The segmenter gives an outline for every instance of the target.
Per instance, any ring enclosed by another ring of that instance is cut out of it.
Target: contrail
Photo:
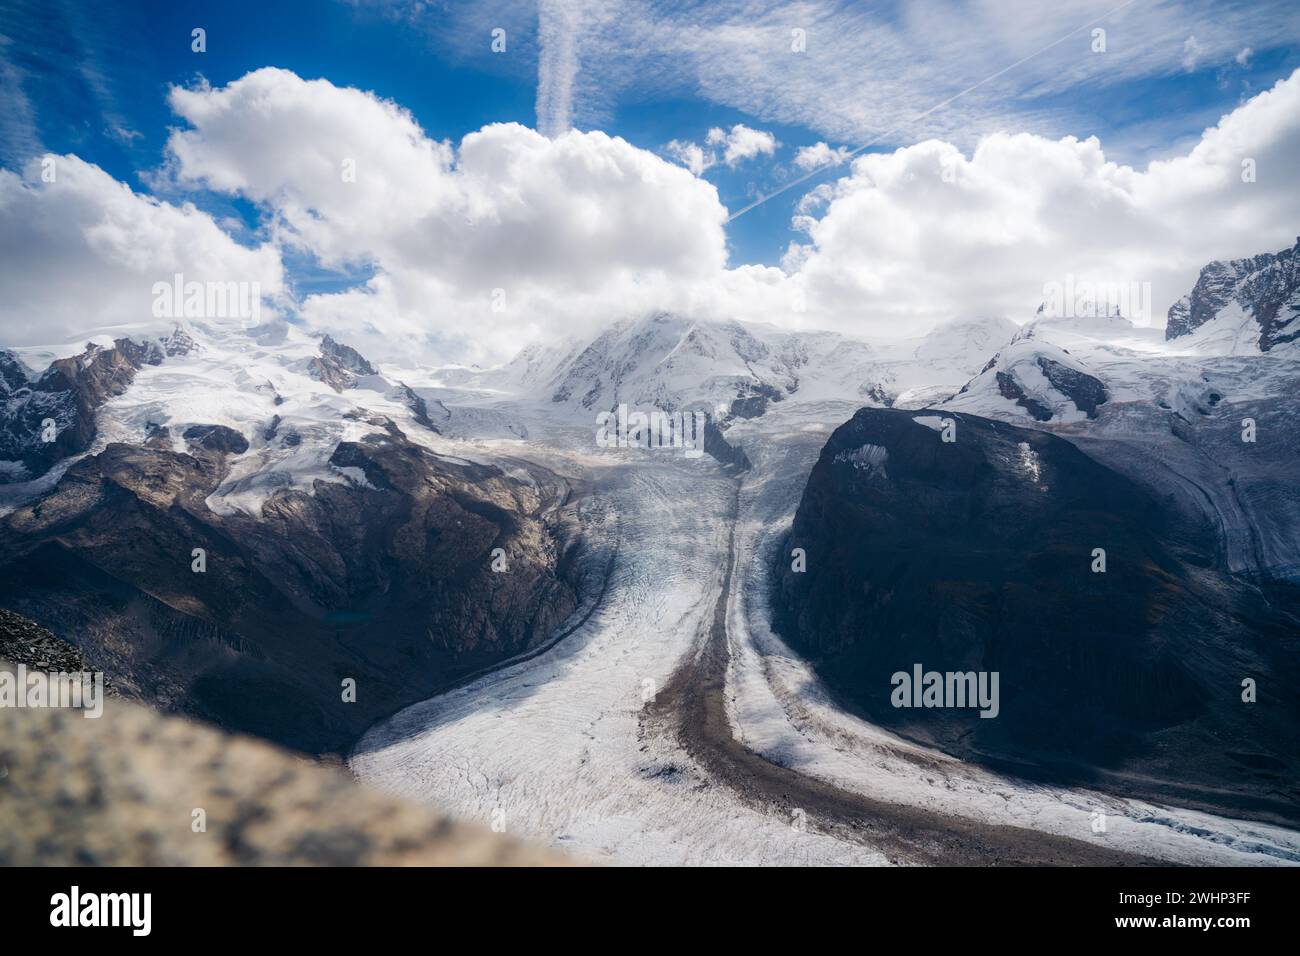
[[[579,69],[578,42],[578,25],[582,3],[569,0],[542,0],[539,4],[539,36],[538,88],[536,102],[537,123],[539,131],[552,138],[571,129],[574,84]]]
[[[1011,64],[911,118],[883,132],[872,140],[854,149],[835,161],[816,168],[753,201],[728,217],[728,223],[769,200],[829,169],[841,166],[860,153],[906,126],[916,123],[991,81],[1001,76],[1137,2],[1137,0],[1128,0],[1099,17],[1078,27],[1049,44]]]

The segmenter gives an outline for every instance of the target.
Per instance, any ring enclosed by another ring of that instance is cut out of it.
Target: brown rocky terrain
[[[26,369],[13,353],[0,349],[0,460],[21,462],[26,470],[25,478],[38,477],[60,460],[89,448],[96,435],[96,410],[107,400],[125,392],[143,364],[159,364],[171,340],[141,344],[122,338],[106,349],[90,343],[82,354],[57,360],[32,381]]]
[[[241,435],[220,425],[188,428],[184,453],[164,441],[138,445],[113,444],[75,463],[48,494],[0,519],[0,602],[79,647],[121,693],[314,754],[343,751],[376,718],[426,696],[447,680],[528,649],[546,638],[578,605],[568,559],[575,540],[565,506],[571,489],[565,480],[537,468],[527,482],[491,466],[441,458],[413,443],[389,420],[376,416],[372,435],[336,446],[330,463],[366,477],[351,484],[317,481],[312,493],[282,489],[271,495],[258,515],[214,513],[205,500],[229,473],[231,459],[248,446]],[[355,700],[345,700],[346,681],[355,681]],[[196,548],[203,550],[204,571],[195,571]]]

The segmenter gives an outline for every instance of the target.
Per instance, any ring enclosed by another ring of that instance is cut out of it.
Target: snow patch
[[[845,462],[849,463],[856,469],[866,472],[868,477],[874,477],[887,478],[886,465],[888,458],[888,452],[885,447],[868,443],[859,448],[852,451],[842,451],[835,456],[834,462],[838,463]]]

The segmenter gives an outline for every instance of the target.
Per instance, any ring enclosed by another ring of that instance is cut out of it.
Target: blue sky
[[[536,126],[539,51],[537,7],[527,3],[298,3],[239,0],[217,3],[151,0],[129,4],[42,2],[4,3],[5,113],[0,156],[9,167],[35,149],[76,154],[140,189],[160,162],[169,127],[177,122],[164,101],[170,84],[193,84],[200,75],[217,87],[265,65],[375,92],[409,109],[431,138],[455,140],[487,123],[509,121]],[[1060,56],[1059,49],[980,91],[987,108],[966,112],[956,107],[917,128],[887,136],[873,151],[905,145],[929,133],[952,136],[967,149],[982,132],[1010,126],[1050,136],[1099,136],[1112,160],[1140,164],[1180,149],[1224,113],[1300,65],[1295,44],[1296,14],[1285,5],[1189,4],[1186,29],[1170,29],[1178,14],[1129,30],[1108,20],[1110,55],[1121,59],[1141,44],[1165,49],[1146,66],[1041,91],[1035,84]],[[705,174],[730,210],[794,177],[790,161],[796,148],[820,141],[856,148],[861,143],[811,113],[800,123],[796,110],[776,108],[765,117],[661,76],[639,89],[635,77],[619,76],[617,95],[577,126],[598,126],[645,149],[660,150],[672,140],[702,141],[710,128],[741,124],[772,132],[782,145],[775,155],[732,167],[719,164]],[[796,189],[734,221],[727,230],[731,263],[776,264],[792,238],[790,216],[802,189]],[[940,102],[956,84],[983,80],[987,57],[956,56],[949,76],[915,92],[915,104]],[[1042,36],[1056,38],[1118,5],[1083,4],[1043,26]],[[1186,44],[1204,18],[1204,9],[1220,11],[1214,37],[1217,50],[1188,63]],[[1243,6],[1275,17],[1278,29],[1241,28],[1240,40],[1232,40],[1234,9]],[[665,22],[679,16],[685,31],[701,19],[695,4],[648,4]],[[887,4],[844,5],[852,17],[867,9],[883,23],[900,24],[904,14]],[[869,71],[856,91],[867,117],[878,90]],[[491,23],[507,28],[507,53],[494,55],[489,48]],[[207,52],[192,52],[190,31],[197,25],[207,30]],[[1242,63],[1222,55],[1236,44],[1251,51]],[[224,200],[196,195],[199,203],[221,209]],[[27,99],[27,114],[10,106],[17,94]],[[879,132],[868,120],[861,129],[864,141]],[[1091,41],[1085,32],[1071,46],[1081,52]],[[251,207],[229,205],[251,221]],[[598,87],[603,78],[594,71],[589,83]],[[832,178],[828,170],[808,185]]]

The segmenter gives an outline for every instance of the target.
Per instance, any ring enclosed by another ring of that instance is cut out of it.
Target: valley
[[[364,782],[470,821],[599,861],[633,864],[1300,864],[1292,759],[1296,614],[1300,504],[1293,492],[1298,365],[1275,308],[1269,340],[1220,333],[1243,309],[1234,301],[1170,339],[1117,316],[960,321],[913,340],[874,340],[656,313],[616,322],[591,341],[530,348],[498,368],[377,366],[348,345],[283,324],[236,330],[194,323],[162,340],[122,335],[85,350],[80,367],[117,369],[112,387],[65,381],[77,444],[36,450],[26,413],[37,354],[5,353],[15,452],[0,490],[1,603],[78,647],[122,694],[345,763]],[[890,707],[890,675],[920,663],[939,672],[999,672],[999,715]],[[703,423],[701,449],[640,434],[654,420]],[[1245,674],[1260,678],[1257,710],[1234,705]],[[1103,537],[1108,577],[1087,575]],[[207,556],[202,577],[190,566],[194,547]]]

